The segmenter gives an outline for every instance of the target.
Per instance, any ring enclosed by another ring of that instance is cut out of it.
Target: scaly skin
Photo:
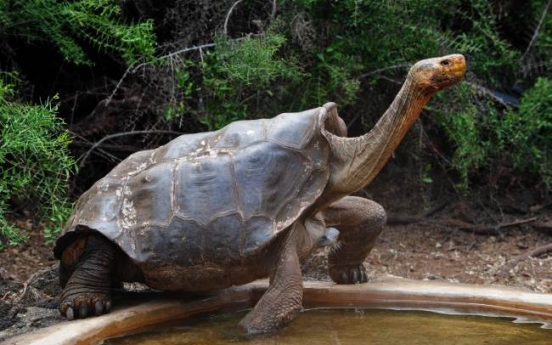
[[[64,254],[81,251],[81,255],[73,263],[67,254],[60,264],[60,276],[62,280],[66,280],[66,284],[61,280],[63,290],[59,307],[60,312],[70,320],[94,315],[98,316],[111,311],[111,301],[110,290],[112,286],[113,274],[116,264],[117,250],[111,242],[100,236],[82,236],[68,247]]]
[[[285,326],[295,318],[302,308],[302,295],[303,291],[301,270],[297,245],[297,228],[293,227],[286,235],[281,244],[276,244],[275,249],[268,257],[270,258],[269,263],[272,269],[269,287],[262,297],[257,303],[253,310],[248,313],[240,322],[240,326],[251,334],[270,333]]]
[[[339,239],[337,244],[328,256],[329,274],[333,281],[340,284],[353,284],[366,282],[367,278],[363,262],[373,247],[378,236],[381,232],[386,222],[386,213],[382,206],[370,200],[364,198],[353,196],[348,196],[332,204],[322,212],[325,221],[327,226],[335,226],[339,231]]]
[[[371,201],[349,195],[367,186],[384,166],[433,94],[460,81],[464,75],[466,67],[464,57],[458,54],[423,60],[412,67],[402,88],[389,108],[371,131],[360,137],[346,137],[346,126],[338,116],[335,104],[325,104],[326,126],[317,127],[316,141],[311,150],[314,159],[325,152],[319,148],[329,146],[328,161],[314,161],[322,167],[327,167],[315,174],[311,169],[310,180],[317,189],[305,195],[316,195],[301,204],[294,205],[286,216],[294,215],[284,229],[280,229],[267,247],[251,248],[263,251],[255,257],[255,263],[240,268],[247,272],[246,277],[261,276],[250,272],[262,266],[261,273],[270,276],[270,286],[256,306],[239,324],[251,333],[268,333],[285,326],[300,312],[302,305],[302,282],[299,261],[323,238],[325,226],[334,226],[339,230],[338,245],[329,256],[329,273],[335,282],[349,284],[366,281],[366,274],[362,263],[372,248],[385,223],[385,213],[379,205]],[[60,272],[65,285],[60,306],[61,313],[70,319],[108,312],[111,305],[109,289],[120,281],[145,281],[139,267],[130,263],[128,253],[120,251],[116,246],[101,235],[83,234],[70,244],[58,247],[56,257],[62,256]],[[168,191],[159,187],[175,186],[175,180],[169,180],[140,191],[154,191],[153,197],[140,198],[134,201],[147,201],[131,212],[115,197],[118,190],[109,190],[109,184],[103,185],[109,200],[118,200],[122,212],[130,215],[129,224],[143,211],[154,211],[150,217],[160,221],[159,214],[168,207],[175,207],[167,196]],[[144,151],[120,166],[117,173],[133,174],[132,164],[149,157],[152,151]],[[310,134],[308,126],[303,132],[296,133],[291,129],[291,137],[286,137],[286,130],[269,132],[295,147],[299,135]],[[204,199],[205,206],[186,215],[192,218],[209,219],[210,206],[216,199]],[[160,182],[170,169],[151,170],[152,175],[132,182]],[[97,216],[93,213],[103,196],[99,199],[85,199],[84,209],[93,220]],[[294,157],[287,148],[266,140],[266,150],[280,150],[281,157]],[[291,177],[280,186],[298,187]],[[152,199],[156,202],[167,201],[158,210],[149,203]],[[211,186],[198,172],[201,187]],[[221,210],[230,210],[220,199],[217,207]],[[316,108],[303,114],[322,114]],[[213,156],[230,163],[229,156]],[[72,219],[77,226],[80,215],[76,213]],[[249,157],[252,164],[257,161],[257,157]],[[206,152],[208,145],[197,148]],[[196,207],[196,202],[182,198]],[[219,232],[214,236],[225,236],[228,234]],[[277,122],[280,129],[288,128]],[[118,183],[118,178],[112,179],[111,183]],[[240,189],[247,196],[248,189]],[[252,135],[259,132],[251,128]],[[167,257],[167,264],[171,264],[171,258]],[[265,192],[275,192],[273,187]],[[119,230],[117,224],[111,231]],[[296,201],[302,195],[294,195]],[[229,173],[226,169],[218,173]],[[312,194],[319,190],[323,194]],[[229,240],[240,237],[230,236]],[[230,175],[225,175],[227,182]],[[246,173],[252,170],[243,169]]]

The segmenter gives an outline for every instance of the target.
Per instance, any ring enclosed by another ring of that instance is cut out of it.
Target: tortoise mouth
[[[436,86],[435,91],[443,89],[451,86],[459,82],[464,78],[466,70],[466,63],[464,57],[461,55],[452,55],[454,56],[445,58],[441,61],[440,65],[446,68],[443,74],[437,74],[433,79],[433,81]]]
[[[449,71],[457,78],[454,78],[458,81],[462,80],[465,74],[467,65],[464,56],[460,54],[455,54],[444,57],[440,64],[445,67],[450,66]]]
[[[466,65],[464,61],[462,64],[458,64],[452,71],[455,75],[458,81],[462,80],[464,78],[466,70]]]

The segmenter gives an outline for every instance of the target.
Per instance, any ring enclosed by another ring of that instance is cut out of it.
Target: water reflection
[[[142,345],[237,345],[241,344],[256,345],[356,345],[362,344],[379,345],[396,345],[400,344],[417,345],[481,345],[551,345],[552,330],[541,329],[538,324],[512,324],[511,319],[474,316],[458,316],[442,315],[428,312],[408,311],[336,309],[319,309],[304,312],[288,327],[275,335],[251,337],[239,330],[237,324],[245,313],[223,314],[214,316],[198,317],[181,325],[152,329],[142,333],[103,341],[104,345],[121,345],[125,344]]]

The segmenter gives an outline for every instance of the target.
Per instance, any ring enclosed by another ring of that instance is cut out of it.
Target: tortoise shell
[[[156,149],[137,152],[128,157],[81,196],[54,250],[57,258],[71,239],[81,231],[98,231],[116,244],[140,267],[155,267],[160,263],[184,267],[203,266],[213,263],[223,267],[258,253],[266,247],[276,235],[294,223],[317,199],[325,189],[330,174],[328,164],[331,149],[322,133],[326,117],[329,109],[331,105],[298,113],[286,113],[267,119],[234,122],[217,131],[183,135]]]

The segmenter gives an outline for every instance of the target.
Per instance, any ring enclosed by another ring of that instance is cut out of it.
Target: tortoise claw
[[[75,319],[75,315],[74,314],[73,308],[70,307],[69,306],[65,312],[65,315],[68,320],[71,321]]]
[[[350,273],[352,273],[352,281],[354,282],[358,282],[359,280],[359,272],[356,270],[354,270]]]
[[[329,270],[330,277],[338,284],[350,284],[363,283],[368,281],[365,269],[361,263],[356,265],[347,265],[331,266]]]
[[[59,309],[61,314],[65,316],[68,320],[81,319],[91,316],[99,316],[109,312],[111,309],[111,303],[106,297],[99,299],[98,296],[93,297],[87,296],[67,301],[67,300],[61,303]]]
[[[98,302],[95,303],[95,316],[99,316],[103,314],[104,307],[102,303],[98,301]]]
[[[79,318],[86,318],[88,315],[88,305],[86,303],[82,303],[79,308]]]

